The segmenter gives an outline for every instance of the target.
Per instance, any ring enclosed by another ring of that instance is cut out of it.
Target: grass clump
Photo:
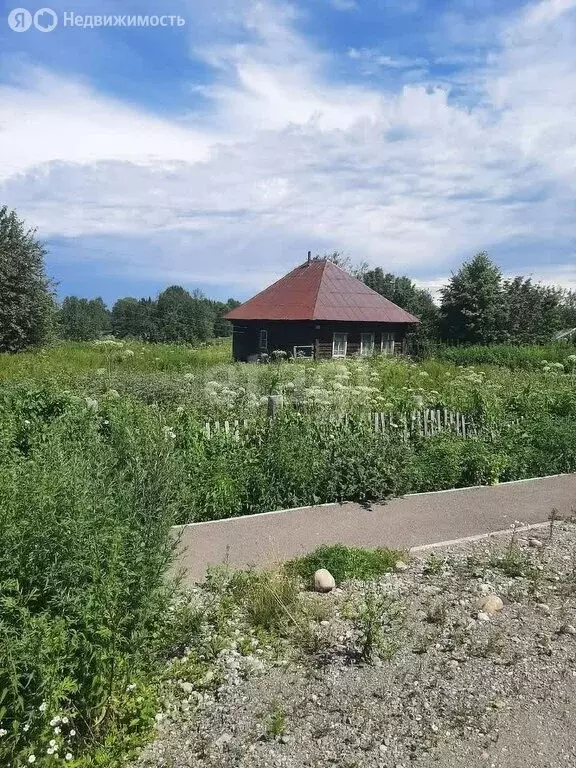
[[[346,546],[341,544],[321,546],[308,555],[291,560],[286,566],[289,571],[296,574],[307,583],[311,582],[314,572],[319,569],[326,568],[332,574],[337,584],[351,579],[366,580],[374,578],[393,570],[397,560],[406,560],[406,554],[400,551],[386,548],[366,549]]]

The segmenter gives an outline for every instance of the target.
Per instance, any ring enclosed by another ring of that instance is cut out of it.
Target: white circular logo
[[[37,29],[42,32],[50,32],[54,30],[58,23],[58,17],[55,11],[49,8],[43,8],[34,13],[34,24]]]
[[[26,9],[22,8],[18,8],[11,11],[8,16],[8,24],[11,30],[18,32],[24,32],[28,30],[32,23],[32,14]]]

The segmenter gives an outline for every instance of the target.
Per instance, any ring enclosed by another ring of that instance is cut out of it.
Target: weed
[[[265,733],[267,738],[272,739],[276,739],[280,737],[285,733],[286,725],[286,716],[284,710],[281,708],[275,708],[269,715],[266,720],[266,728]]]
[[[400,605],[388,595],[378,591],[374,586],[367,586],[364,593],[364,602],[359,612],[358,627],[360,635],[359,644],[359,658],[364,661],[371,662],[376,658],[391,659],[399,648],[399,635],[402,613]]]
[[[338,545],[320,547],[310,554],[291,561],[287,564],[287,568],[296,573],[307,583],[311,583],[312,577],[315,571],[321,568],[326,568],[334,577],[337,584],[350,579],[367,580],[381,575],[394,569],[395,563],[399,560],[406,560],[406,553],[384,548],[376,549],[365,549],[345,546],[339,543]]]
[[[423,568],[423,572],[428,575],[439,575],[443,571],[446,566],[447,562],[447,558],[438,555],[434,553],[431,553],[426,560]]]
[[[429,623],[443,625],[446,623],[448,616],[448,605],[443,601],[436,601],[429,606],[426,613],[426,619]]]

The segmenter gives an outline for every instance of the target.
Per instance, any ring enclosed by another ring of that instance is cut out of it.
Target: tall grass
[[[434,351],[434,356],[441,360],[458,365],[494,365],[506,367],[514,370],[519,369],[541,369],[548,363],[562,363],[569,370],[574,368],[570,361],[566,364],[569,357],[576,354],[576,345],[558,342],[545,345],[517,346],[504,344],[488,345],[456,346],[440,346]]]

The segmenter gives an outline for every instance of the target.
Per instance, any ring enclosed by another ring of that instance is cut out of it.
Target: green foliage
[[[70,296],[65,298],[57,315],[60,336],[64,339],[75,341],[90,340],[98,339],[110,332],[111,328],[111,320],[110,313],[101,298],[89,300],[79,298],[75,296]]]
[[[269,631],[276,630],[291,625],[298,626],[301,612],[299,604],[299,583],[293,574],[283,568],[277,568],[273,570],[238,572],[234,576],[229,588],[235,599],[241,603],[252,626]]]
[[[399,634],[402,623],[402,611],[399,603],[372,585],[365,587],[364,600],[358,618],[358,628],[360,632],[360,642],[359,655],[360,659],[369,663],[380,657],[389,661],[399,649]]]
[[[44,268],[45,249],[36,238],[35,231],[26,227],[24,222],[18,218],[15,211],[10,211],[4,205],[0,210],[0,352],[17,352],[31,348],[39,347],[46,343],[50,334],[54,308],[53,299]]]
[[[473,366],[481,366],[492,365],[505,367],[514,370],[522,369],[543,371],[546,366],[552,363],[562,363],[566,371],[571,371],[570,356],[576,354],[576,346],[566,343],[559,342],[543,345],[514,346],[507,344],[478,345],[462,346],[440,346],[435,349],[435,356],[439,359],[458,365]]]
[[[49,395],[31,394],[23,398],[17,413],[2,410],[0,422],[0,604],[0,722],[8,734],[0,740],[0,764],[23,761],[32,753],[45,761],[47,743],[54,732],[74,756],[95,749],[102,751],[115,731],[127,735],[147,729],[156,705],[151,693],[134,702],[132,685],[146,686],[159,661],[175,641],[169,624],[160,630],[173,590],[164,575],[173,553],[168,533],[175,516],[171,479],[174,475],[169,452],[158,452],[156,446],[162,440],[160,426],[152,413],[146,420],[136,448],[129,423],[118,418],[110,430],[88,410],[72,406],[63,412],[61,402],[49,403]],[[29,421],[33,432],[24,446],[19,436],[23,421]],[[67,727],[56,733],[49,722],[55,717],[66,718]],[[173,630],[181,629],[183,623],[174,622]]]
[[[465,262],[458,272],[453,275],[447,286],[441,290],[442,301],[441,308],[441,330],[443,338],[467,343],[486,344],[502,341],[506,315],[500,270],[489,258],[487,252],[478,253],[470,262]]]
[[[396,562],[406,558],[406,554],[402,552],[383,548],[369,549],[350,547],[340,544],[329,546],[321,546],[308,555],[294,559],[285,566],[291,571],[299,575],[306,583],[310,584],[315,571],[322,568],[329,570],[338,584],[350,579],[367,580],[393,570]]]
[[[284,710],[281,708],[276,708],[268,715],[266,722],[266,736],[271,739],[275,739],[278,738],[284,734],[286,727],[286,716]]]

